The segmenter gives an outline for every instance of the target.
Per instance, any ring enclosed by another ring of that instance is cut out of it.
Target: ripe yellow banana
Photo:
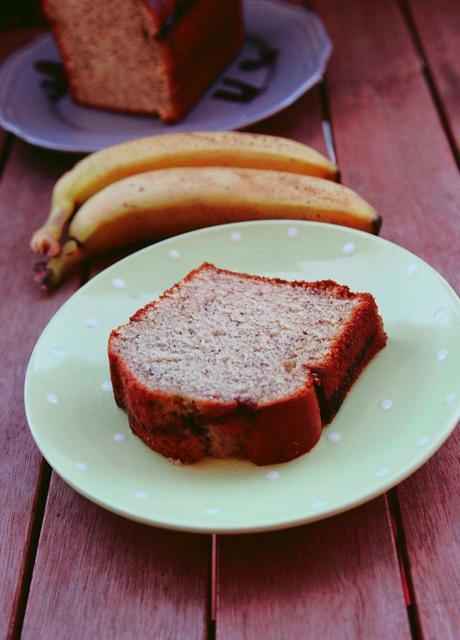
[[[373,208],[357,194],[342,185],[323,179],[285,172],[263,170],[214,167],[176,168],[142,173],[113,183],[86,201],[73,218],[69,228],[69,240],[64,244],[60,255],[41,265],[35,278],[46,287],[53,288],[71,267],[87,258],[106,251],[141,242],[147,242],[206,226],[238,221],[264,219],[286,219],[317,220],[349,226],[377,234],[381,220]]]
[[[61,247],[59,242],[65,225],[76,209],[90,197],[108,185],[123,178],[146,171],[177,167],[221,166],[278,170],[332,179],[337,176],[337,167],[325,157],[313,149],[298,142],[281,137],[242,132],[198,132],[170,134],[139,139],[109,147],[88,156],[76,164],[73,169],[62,176],[56,184],[52,196],[51,210],[47,222],[35,232],[31,240],[31,246],[34,251],[52,256],[59,254]]]

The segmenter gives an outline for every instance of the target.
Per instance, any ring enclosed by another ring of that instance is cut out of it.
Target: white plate
[[[37,70],[35,64],[42,60],[60,62],[59,54],[50,34],[46,34],[11,56],[0,70],[0,125],[29,142],[47,148],[72,152],[90,152],[112,144],[143,136],[181,131],[206,130],[226,130],[242,128],[271,115],[289,105],[320,80],[332,49],[331,44],[319,19],[312,13],[300,8],[271,0],[245,0],[244,8],[247,37],[245,43],[236,58],[182,122],[172,125],[165,125],[157,118],[113,113],[79,106],[65,93],[58,99],[50,97],[41,84],[51,79]],[[216,90],[236,91],[225,84],[225,77],[242,81],[262,90],[251,101],[243,103],[218,99],[213,95]],[[256,70],[240,70],[239,65],[243,60],[258,59],[259,53],[267,48],[276,50],[278,54],[273,63]]]

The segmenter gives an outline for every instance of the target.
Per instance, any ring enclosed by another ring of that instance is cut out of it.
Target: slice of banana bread
[[[386,343],[386,335],[373,297],[368,293],[353,293],[346,287],[329,280],[316,282],[292,282],[236,273],[205,263],[163,294],[159,301],[150,303],[133,315],[128,323],[112,331],[108,349],[113,389],[117,404],[126,410],[132,430],[150,447],[167,457],[187,463],[196,462],[204,456],[248,458],[260,466],[287,461],[310,450],[319,439],[322,426],[332,419],[361,370]]]

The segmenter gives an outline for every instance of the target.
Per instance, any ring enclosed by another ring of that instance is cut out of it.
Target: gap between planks
[[[216,634],[217,595],[218,581],[217,570],[218,572],[218,538],[216,534],[212,534],[211,560],[210,567],[210,577],[209,581],[210,589],[209,604],[208,627],[207,640],[215,640]]]
[[[386,493],[391,520],[391,526],[394,543],[397,555],[402,587],[405,599],[408,619],[413,640],[422,640],[423,637],[420,622],[418,618],[415,600],[415,590],[414,590],[407,547],[406,538],[396,486]]]
[[[451,126],[448,115],[443,103],[442,97],[438,91],[433,72],[421,38],[418,32],[412,12],[408,0],[396,0],[407,28],[414,47],[422,63],[422,73],[427,85],[440,121],[443,130],[458,168],[460,169],[460,150],[457,146],[454,133]]]
[[[20,584],[18,592],[16,610],[12,618],[11,627],[8,634],[9,640],[19,640],[22,630],[30,587],[39,543],[52,472],[51,468],[43,457],[40,464],[40,470],[36,493],[33,506],[33,516],[27,538],[26,546],[27,550]]]
[[[318,85],[318,86],[322,116],[322,131],[326,149],[330,160],[336,164],[338,169],[337,174],[336,181],[340,183],[342,182],[339,164],[337,158],[337,154],[335,142],[333,125],[332,120],[329,103],[327,88],[324,79]]]
[[[0,129],[0,181],[7,163],[12,145],[13,136],[5,131]]]

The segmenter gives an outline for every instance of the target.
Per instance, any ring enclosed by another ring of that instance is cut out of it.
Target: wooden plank
[[[164,531],[128,521],[95,506],[71,490],[57,476],[53,475],[22,636],[24,640],[47,640],[51,638],[114,638],[118,640],[136,638],[186,638],[192,640],[203,640],[207,634],[207,597],[210,554],[210,537]]]
[[[0,319],[2,330],[0,334],[0,350],[4,374],[0,378],[0,436],[2,444],[0,451],[0,570],[0,638],[6,637],[15,626],[22,607],[25,582],[33,551],[30,546],[36,524],[34,520],[35,510],[40,499],[41,458],[29,434],[23,409],[23,382],[28,359],[35,342],[51,315],[77,286],[77,281],[72,279],[52,297],[44,295],[33,281],[32,266],[35,260],[29,248],[29,239],[34,228],[40,225],[47,213],[51,188],[56,178],[67,166],[57,154],[42,153],[22,143],[15,143],[13,147],[0,184],[0,236],[2,244],[0,271],[1,294]]]
[[[384,216],[383,235],[413,251],[432,264],[458,289],[460,285],[460,186],[456,165],[423,74],[414,45],[395,2],[373,3],[371,11],[366,0],[349,0],[346,5],[338,0],[317,0],[314,5],[324,20],[335,46],[335,53],[327,75],[327,79],[337,151],[344,181],[376,205]],[[410,575],[412,579],[418,624],[424,638],[458,638],[460,626],[460,581],[457,570],[460,556],[458,473],[459,439],[458,433],[417,473],[398,488]]]
[[[460,470],[458,462],[460,447],[460,429],[455,432],[438,453],[412,477],[398,487],[398,493],[410,567],[410,572],[415,594],[415,599],[421,629],[425,640],[458,640],[460,631],[460,496],[458,488],[460,484]]]
[[[460,25],[460,3],[456,0],[404,0],[410,10],[409,15],[415,25],[415,36],[425,57],[436,90],[441,100],[443,109],[457,149],[457,159],[460,152],[460,115],[459,111],[460,97],[460,67],[458,60]]]
[[[323,522],[289,531],[261,535],[218,537],[216,640],[262,637],[275,640],[281,638],[355,638],[359,637],[410,638],[410,633],[386,502],[384,498],[379,498],[365,507]],[[291,137],[326,152],[322,131],[322,113],[318,88],[314,89],[290,107],[271,119],[257,126],[258,131]]]
[[[220,538],[218,612],[216,635],[217,640],[236,638],[247,639],[262,637],[267,640],[286,638],[356,639],[361,638],[404,639],[410,636],[398,572],[394,569],[395,557],[385,500],[381,498],[343,515],[304,527],[274,533],[239,537],[237,541],[233,538]]]
[[[315,0],[314,6],[325,21],[335,48],[326,78],[338,157],[344,183],[356,190],[376,206],[383,216],[382,235],[402,245],[427,260],[456,286],[460,285],[458,242],[454,243],[460,232],[458,201],[460,190],[457,169],[424,78],[419,60],[396,2],[374,2],[370,12],[368,3],[362,0],[351,0],[344,4],[336,0]]]
[[[255,132],[287,137],[293,137],[300,142],[310,145],[322,153],[327,155],[327,151],[322,132],[322,121],[323,117],[320,93],[318,87],[314,87],[312,90],[297,100],[294,104],[268,119],[251,127],[250,130]]]

